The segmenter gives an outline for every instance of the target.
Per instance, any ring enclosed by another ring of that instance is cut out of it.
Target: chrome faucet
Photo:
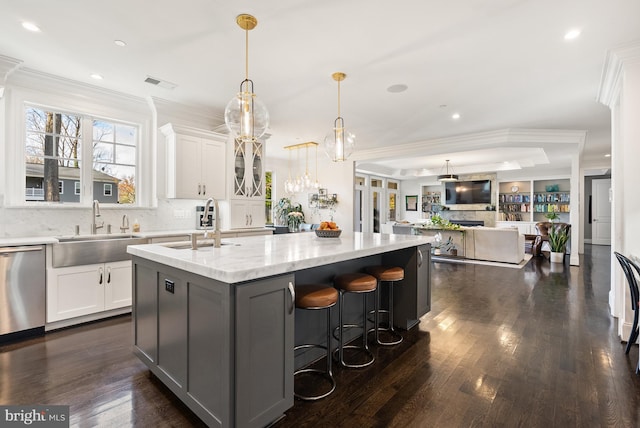
[[[104,226],[104,221],[103,221],[99,223],[95,220],[99,217],[101,217],[100,211],[99,204],[98,200],[94,200],[92,206],[92,217],[91,232],[92,234],[96,234],[98,229],[103,228]]]
[[[122,218],[122,222],[120,228],[121,233],[124,233],[128,231],[129,227],[129,222],[128,217],[125,213]]]
[[[212,202],[214,204],[215,218],[215,228],[213,234],[214,244],[214,248],[220,248],[221,244],[220,218],[218,201],[214,198],[209,198],[206,202],[202,216],[201,220],[201,224],[207,224],[208,220],[208,214],[209,208]],[[211,236],[211,232],[207,231],[205,226],[204,238],[207,238]]]

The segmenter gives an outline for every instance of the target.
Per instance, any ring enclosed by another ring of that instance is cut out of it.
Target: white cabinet
[[[264,200],[231,200],[230,202],[231,214],[231,229],[254,228],[264,227],[265,223],[265,204]]]
[[[131,260],[117,262],[47,269],[47,322],[53,322],[119,308],[130,306],[132,301]]]
[[[226,136],[217,133],[185,127],[181,127],[171,124],[167,124],[159,129],[166,136],[167,156],[167,198],[200,199],[212,197],[225,200],[227,177],[225,157],[226,149]]]

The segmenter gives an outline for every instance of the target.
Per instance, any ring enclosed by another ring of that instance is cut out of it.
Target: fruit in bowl
[[[316,229],[315,232],[318,237],[325,238],[335,238],[339,237],[342,231],[338,227],[335,222],[330,221],[328,222],[324,221],[320,223],[320,227]]]
[[[322,221],[318,229],[321,230],[339,230],[339,228],[334,221]]]

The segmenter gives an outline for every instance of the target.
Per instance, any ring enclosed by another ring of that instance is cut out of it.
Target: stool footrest
[[[336,388],[336,383],[332,373],[323,370],[311,368],[304,368],[298,370],[294,372],[294,377],[299,374],[305,373],[309,373],[314,375],[319,376],[329,381],[331,385],[329,391],[316,395],[305,395],[294,392],[294,396],[302,400],[309,401],[313,401],[321,399],[326,397],[332,393]]]

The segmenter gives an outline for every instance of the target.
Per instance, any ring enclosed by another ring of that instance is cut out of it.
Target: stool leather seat
[[[404,279],[404,269],[400,267],[394,266],[371,266],[366,268],[366,271],[370,274],[375,277],[380,281],[399,281]]]
[[[377,286],[376,278],[364,273],[346,273],[335,277],[333,282],[335,287],[347,292],[367,292],[374,291]]]
[[[338,300],[338,292],[335,288],[320,284],[307,284],[296,286],[296,294],[295,301],[296,307],[304,309],[309,308],[324,308],[332,306],[336,304]]]

